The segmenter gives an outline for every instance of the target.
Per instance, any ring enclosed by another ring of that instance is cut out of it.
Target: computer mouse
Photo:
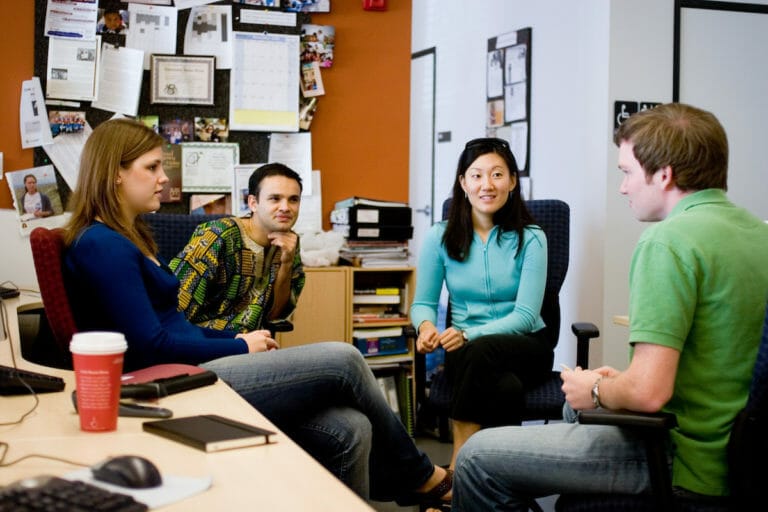
[[[120,486],[139,489],[156,487],[162,484],[162,477],[158,469],[152,462],[145,458],[133,455],[127,455],[112,457],[107,459],[91,467],[92,474],[96,480]]]

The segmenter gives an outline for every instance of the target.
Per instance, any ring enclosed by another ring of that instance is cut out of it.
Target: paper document
[[[22,92],[20,102],[20,129],[22,148],[30,148],[48,144],[51,144],[53,140],[48,120],[48,116],[45,104],[39,77],[33,77],[32,79],[23,81],[22,86]]]
[[[79,171],[79,158],[86,140],[93,130],[87,121],[82,131],[71,133],[62,133],[53,139],[53,143],[42,147],[68,186],[71,190],[75,190]]]
[[[233,185],[234,169],[235,165],[239,164],[239,145],[235,143],[182,143],[182,192],[212,192],[231,193]]]
[[[126,47],[143,50],[144,56],[143,69],[150,70],[150,54],[176,54],[177,20],[178,16],[176,8],[150,5],[132,4],[129,11],[130,20],[129,24],[130,28],[126,36]]]
[[[44,32],[45,36],[86,40],[94,40],[96,33],[98,6],[96,0],[48,0],[46,11],[45,27]]]
[[[312,180],[312,167],[311,154],[312,150],[311,139],[311,133],[307,132],[293,134],[273,133],[270,138],[268,158],[268,162],[279,162],[285,164],[299,174],[302,180],[303,189],[302,196],[308,196],[313,193]]]
[[[231,71],[229,111],[230,128],[234,130],[299,132],[299,36],[295,35],[236,32],[234,36],[234,60],[237,64]]]
[[[97,94],[96,85],[97,62],[99,62],[101,37],[97,36],[94,40],[90,41],[50,38],[48,42],[47,78],[46,97],[90,101],[94,100]]]
[[[143,51],[130,48],[120,47],[104,44],[102,48],[99,72],[98,97],[92,104],[92,107],[133,116],[137,114],[143,76]]]
[[[184,55],[216,56],[216,69],[232,69],[232,10],[231,5],[205,5],[207,6],[192,7],[185,32],[184,49]]]

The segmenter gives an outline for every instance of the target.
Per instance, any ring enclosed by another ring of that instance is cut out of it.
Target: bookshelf
[[[336,267],[305,267],[306,282],[292,319],[294,331],[278,334],[278,340],[283,348],[325,341],[341,341],[361,346],[370,353],[364,357],[377,377],[396,376],[397,387],[401,395],[406,387],[410,392],[410,397],[400,397],[399,412],[412,433],[415,422],[414,401],[416,388],[415,361],[415,338],[411,335],[409,311],[415,288],[415,271],[414,267],[370,268],[340,266]],[[368,343],[356,340],[355,335],[367,337],[367,333],[387,335],[368,338]]]

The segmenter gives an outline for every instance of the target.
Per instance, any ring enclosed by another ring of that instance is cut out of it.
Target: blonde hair
[[[140,216],[133,219],[124,219],[118,195],[117,177],[120,169],[128,169],[137,158],[165,143],[163,138],[142,123],[129,119],[113,119],[100,124],[89,137],[84,146],[80,160],[78,181],[70,202],[72,213],[71,219],[66,227],[64,239],[67,247],[73,242],[81,230],[94,222],[97,218],[107,226],[122,234],[137,246],[145,255],[152,256],[156,255],[158,249],[149,227]]]

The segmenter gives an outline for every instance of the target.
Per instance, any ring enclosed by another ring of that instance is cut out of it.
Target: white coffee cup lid
[[[103,354],[121,353],[127,351],[127,343],[123,334],[118,332],[100,331],[88,331],[86,332],[79,332],[74,334],[70,343],[70,351],[79,354],[92,354],[96,355]]]

